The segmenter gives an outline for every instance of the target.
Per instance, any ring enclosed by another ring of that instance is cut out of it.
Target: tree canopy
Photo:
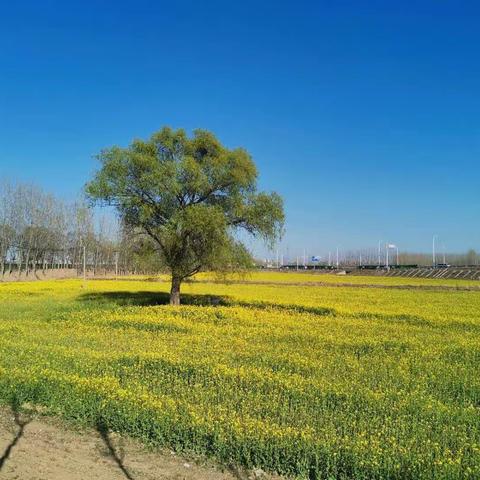
[[[180,304],[180,286],[182,281],[203,269],[219,271],[244,265],[250,258],[247,249],[238,238],[237,232],[243,230],[271,245],[281,237],[284,222],[283,201],[278,194],[257,191],[257,169],[250,155],[244,148],[227,149],[211,132],[196,129],[190,138],[183,129],[175,130],[165,127],[151,136],[148,140],[135,140],[126,149],[116,146],[103,150],[98,156],[102,166],[85,188],[90,200],[115,206],[125,224],[143,232],[152,239],[163,264],[170,270],[172,277],[171,304]]]

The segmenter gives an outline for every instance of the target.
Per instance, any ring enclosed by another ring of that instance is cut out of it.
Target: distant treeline
[[[414,253],[397,251],[396,246],[388,249],[388,259],[386,245],[380,245],[381,248],[375,247],[353,250],[339,250],[338,255],[338,267],[380,266],[383,267],[387,265],[392,266],[398,265],[409,266],[433,266],[433,253]],[[476,251],[472,249],[465,253],[452,253],[444,252],[442,248],[436,251],[435,259],[435,265],[447,264],[453,266],[480,266],[480,256]],[[277,257],[269,259],[256,259],[256,265],[265,265],[273,267],[289,265],[294,267],[298,264],[300,268],[304,261],[303,256],[294,257],[281,255],[279,251]],[[323,255],[319,257],[316,257],[317,261],[313,261],[311,256],[306,256],[305,263],[312,267],[316,265],[324,267],[330,266],[335,269],[337,262],[337,252],[335,251]]]
[[[43,190],[35,185],[0,181],[0,274],[21,274],[26,275],[33,274],[40,270],[57,269],[76,269],[82,273],[84,261],[88,272],[95,274],[116,270],[120,273],[147,273],[158,270],[151,246],[142,236],[124,228],[108,216],[98,218],[93,210],[83,202],[67,202]]]
[[[89,273],[94,274],[111,272],[126,273],[155,273],[162,269],[151,241],[139,232],[127,228],[108,216],[99,217],[84,201],[67,202],[47,192],[35,185],[0,181],[0,275],[10,274],[29,274],[52,269],[76,269],[79,273],[83,271],[84,262]],[[386,250],[382,245],[380,249],[371,248],[339,252],[339,266],[386,265]],[[445,263],[457,266],[480,264],[480,256],[473,249],[463,254],[443,252],[441,245],[436,256],[436,264]],[[398,263],[404,265],[433,265],[432,254],[400,252],[398,254]],[[336,251],[321,257],[319,264],[336,266]],[[389,265],[397,264],[396,249],[389,249]],[[289,264],[297,261],[289,259]]]
[[[378,248],[371,248],[348,251],[341,254],[339,263],[346,266],[371,265],[386,265],[387,261],[386,250],[383,246],[378,254]],[[435,264],[448,264],[454,266],[466,266],[464,265],[476,266],[480,264],[480,255],[473,249],[465,253],[448,253],[439,248],[435,256]],[[399,251],[398,256],[398,263],[401,265],[433,266],[433,253],[425,253],[405,252]],[[389,249],[388,265],[397,265],[397,254],[395,249]]]

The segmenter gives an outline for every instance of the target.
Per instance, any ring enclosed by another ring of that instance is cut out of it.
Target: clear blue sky
[[[294,254],[306,247],[311,254],[332,250],[338,243],[344,248],[374,245],[381,239],[397,243],[403,249],[428,251],[435,232],[450,250],[480,249],[480,8],[478,2],[452,1],[263,1],[206,1],[3,2],[0,14],[0,176],[36,182],[64,197],[75,197],[96,166],[93,156],[100,148],[115,144],[126,145],[134,137],[146,136],[165,124],[175,127],[211,129],[229,146],[245,146],[259,165],[261,188],[280,192],[286,201],[287,234],[283,244]]]

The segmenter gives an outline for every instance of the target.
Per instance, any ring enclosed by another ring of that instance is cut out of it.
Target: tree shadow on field
[[[125,477],[126,479],[131,480],[135,479],[125,466],[124,463],[125,453],[124,453],[122,445],[116,448],[113,443],[110,437],[110,432],[107,423],[103,419],[99,418],[96,423],[96,428],[107,449],[108,454],[114,461]]]
[[[294,304],[279,304],[266,301],[253,301],[237,300],[229,296],[222,296],[203,294],[182,294],[181,299],[181,305],[212,306],[237,306],[262,310],[267,310],[271,309],[295,313],[306,313],[321,316],[335,316],[337,313],[335,309],[329,307],[317,306],[309,306]],[[113,291],[109,292],[92,292],[81,294],[76,300],[86,303],[91,303],[99,306],[103,305],[107,306],[113,304],[121,306],[148,306],[169,305],[170,299],[170,295],[165,292],[139,291],[135,292],[125,291]]]
[[[113,303],[122,306],[149,306],[168,305],[170,301],[170,295],[165,292],[139,291],[138,292],[120,291],[115,291],[111,292],[94,292],[81,294],[77,299],[82,302],[91,302],[97,304],[109,304]],[[224,306],[231,305],[231,301],[226,297],[211,295],[204,295],[182,294],[181,303],[185,305],[214,306]]]
[[[3,453],[0,458],[0,472],[10,456],[14,447],[15,447],[21,438],[24,434],[25,427],[31,422],[31,419],[22,419],[20,412],[20,404],[15,398],[10,404],[14,417],[14,421],[18,428],[17,432]]]

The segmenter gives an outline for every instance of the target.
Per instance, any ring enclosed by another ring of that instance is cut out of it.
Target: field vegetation
[[[407,289],[304,285],[282,283],[284,274],[256,274],[246,283],[191,282],[184,285],[184,307],[168,306],[170,283],[143,279],[82,281],[77,280],[0,284],[0,402],[4,404],[36,404],[45,412],[81,425],[105,425],[112,430],[142,439],[145,443],[210,456],[223,463],[256,467],[293,477],[332,479],[451,479],[480,478],[480,291]],[[302,273],[300,283],[311,277]],[[399,278],[379,280],[398,283]],[[366,276],[364,283],[378,280]]]
[[[404,286],[433,287],[438,286],[457,287],[461,288],[466,287],[472,287],[480,289],[480,284],[479,280],[447,278],[427,278],[391,277],[380,275],[340,275],[333,273],[325,273],[322,271],[285,271],[281,272],[275,271],[262,270],[245,274],[239,273],[227,275],[223,277],[210,273],[201,273],[196,275],[195,279],[201,281],[223,281],[241,282],[284,283],[317,283],[321,284],[326,283],[331,284],[375,286]]]

